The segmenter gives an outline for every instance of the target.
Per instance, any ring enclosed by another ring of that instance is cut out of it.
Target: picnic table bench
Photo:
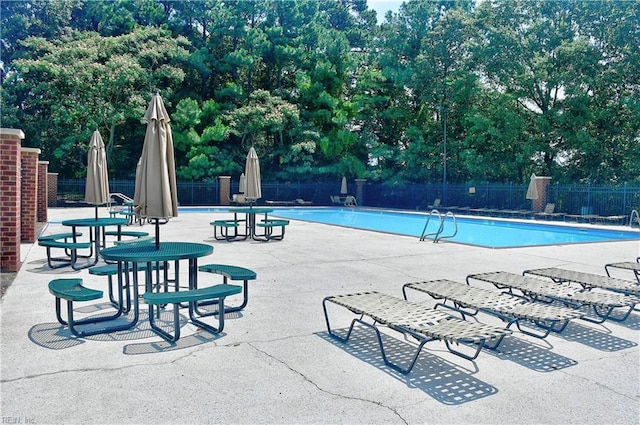
[[[267,241],[272,240],[283,240],[285,233],[285,227],[290,224],[289,220],[279,219],[265,219],[260,222],[256,223],[256,227],[264,228],[264,232],[262,235],[256,234],[254,239],[259,240]],[[280,227],[280,234],[274,234],[274,228]]]
[[[82,285],[83,282],[81,278],[63,278],[50,281],[48,287],[51,294],[55,296],[56,316],[59,323],[68,327],[70,332],[77,337],[82,337],[129,329],[135,325],[138,319],[137,308],[133,320],[127,322],[117,321],[115,325],[98,327],[89,327],[85,330],[78,329],[77,326],[81,326],[112,321],[118,318],[122,315],[122,310],[118,308],[114,314],[107,316],[90,317],[79,320],[74,320],[74,314],[73,303],[90,301],[100,299],[103,295],[103,291],[88,288]],[[63,319],[61,311],[61,300],[65,299],[67,303],[67,321]]]
[[[208,264],[200,266],[198,270],[206,273],[217,274],[223,276],[223,284],[228,284],[228,280],[235,281],[243,281],[243,301],[240,305],[226,308],[225,312],[234,312],[239,311],[245,308],[248,302],[248,281],[257,279],[257,273],[249,269],[237,266],[221,264]],[[207,305],[214,304],[215,302],[201,303],[198,305]],[[214,314],[216,313],[202,313],[198,312],[201,315]]]
[[[239,234],[238,230],[240,225],[241,220],[215,220],[209,223],[214,227],[214,238],[217,240],[225,240],[229,242],[236,240],[242,237],[243,240],[247,238],[247,234],[243,235]],[[218,235],[218,230],[220,231],[220,235]],[[229,233],[231,229],[233,233]]]
[[[47,256],[47,263],[50,268],[55,269],[71,265],[74,270],[79,270],[76,267],[76,262],[78,257],[77,250],[82,249],[87,249],[91,248],[91,242],[78,242],[74,241],[75,237],[83,235],[77,232],[75,233],[63,233],[40,236],[38,239],[38,245],[46,248]],[[56,257],[52,256],[51,251],[52,248],[64,249],[65,255],[64,257]]]
[[[224,298],[228,296],[240,293],[242,289],[240,286],[234,285],[221,284],[214,286],[196,289],[166,292],[146,292],[143,296],[143,298],[149,306],[149,319],[152,330],[158,334],[164,339],[170,342],[176,342],[180,337],[180,320],[179,307],[181,303],[188,303],[189,315],[191,322],[197,326],[205,329],[214,334],[220,333],[224,327],[224,319],[225,313],[224,302]],[[196,317],[196,311],[195,306],[198,301],[212,300],[215,299],[219,305],[218,318],[218,326],[215,327],[200,320]],[[166,331],[156,324],[154,310],[155,306],[163,306],[168,304],[173,304],[173,334]]]

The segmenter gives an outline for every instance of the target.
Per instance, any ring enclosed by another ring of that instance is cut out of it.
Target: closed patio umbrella
[[[242,172],[239,178],[239,193],[245,193],[246,187],[246,183],[245,174],[243,173]]]
[[[343,176],[341,184],[341,188],[340,193],[341,195],[345,195],[348,194],[347,181],[346,176]]]
[[[526,199],[532,200],[536,200],[540,197],[539,196],[537,189],[536,180],[536,175],[532,174],[526,195]]]
[[[261,181],[259,160],[256,152],[253,146],[252,146],[247,154],[245,168],[245,197],[251,204],[261,197]]]
[[[167,220],[178,216],[177,203],[177,191],[172,133],[170,125],[170,118],[159,94],[155,94],[152,99],[145,114],[147,126],[143,147],[136,174],[134,201],[139,216],[144,219],[155,219],[156,231],[156,247],[159,247],[159,219]]]
[[[102,205],[108,203],[110,198],[106,155],[104,142],[99,131],[96,129],[91,136],[88,154],[86,183],[85,194],[85,202],[95,205],[95,217],[98,218],[98,205]]]

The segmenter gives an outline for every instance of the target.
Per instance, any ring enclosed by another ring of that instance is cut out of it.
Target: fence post
[[[219,195],[220,205],[230,205],[230,193],[231,195],[230,188],[231,176],[218,176],[219,185]]]
[[[534,213],[542,211],[545,207],[548,202],[548,189],[551,181],[551,177],[541,176],[536,176],[535,181],[536,188],[538,193],[538,198],[532,200],[532,209]]]
[[[364,186],[367,180],[365,179],[355,179],[356,187],[356,198],[359,206],[360,205],[364,205]]]

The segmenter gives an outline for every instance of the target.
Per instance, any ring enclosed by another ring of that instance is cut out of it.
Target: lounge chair
[[[475,215],[492,216],[499,216],[502,214],[502,210],[498,209],[488,208],[472,208],[468,211],[473,214]]]
[[[631,270],[634,274],[639,285],[640,283],[640,262],[636,261],[637,262],[627,262],[609,263],[604,266],[607,276],[610,277],[610,273],[608,269],[611,268],[615,268],[627,270]]]
[[[563,213],[559,213],[555,212],[555,203],[547,203],[543,212],[536,213],[534,214],[534,218],[550,219],[550,220],[557,219],[561,219],[563,218],[565,214]]]
[[[373,291],[326,297],[323,301],[323,307],[328,333],[335,338],[343,342],[347,342],[356,323],[372,328],[376,333],[384,362],[392,368],[402,373],[409,373],[415,364],[422,348],[428,341],[439,340],[443,341],[450,352],[469,360],[475,359],[483,347],[495,349],[506,335],[510,335],[512,331],[479,323],[465,321],[423,305]],[[400,333],[414,337],[420,342],[408,368],[403,368],[388,360],[377,325],[384,325]],[[345,337],[340,336],[333,331],[330,325],[327,309],[328,302],[344,307],[358,316],[352,320],[350,327]],[[475,351],[471,356],[453,348],[453,344],[475,346]],[[364,316],[371,317],[373,324],[364,321]]]
[[[520,210],[500,209],[502,210],[498,210],[498,214],[503,217],[518,218],[526,218],[531,216],[532,212],[531,210]]]
[[[440,198],[436,198],[434,201],[434,203],[432,204],[427,205],[427,209],[431,210],[434,209],[435,209],[441,206],[441,200]]]
[[[300,198],[297,198],[297,199],[289,201],[279,200],[267,200],[264,202],[268,205],[279,206],[295,206],[297,205],[302,206],[311,205],[314,203],[311,201],[306,201]]]
[[[540,269],[525,270],[522,274],[527,274],[550,278],[556,283],[571,282],[579,284],[586,289],[599,288],[621,293],[623,294],[640,296],[640,287],[637,283],[626,280],[620,279],[594,274],[575,271],[557,268],[544,268]]]
[[[464,319],[466,315],[475,316],[479,311],[498,317],[507,323],[508,330],[514,323],[522,333],[538,338],[545,338],[551,332],[559,332],[563,331],[571,319],[583,317],[582,313],[577,310],[531,302],[512,295],[494,290],[479,288],[448,280],[421,281],[403,285],[403,293],[406,300],[406,290],[410,289],[429,294],[432,298],[444,300],[436,304],[436,308],[440,306],[454,310],[460,313]],[[520,325],[523,321],[543,331],[533,332]]]
[[[457,206],[444,206],[440,205],[437,209],[441,212],[453,212],[451,213],[457,212],[455,213],[460,212],[460,210],[464,208]]]
[[[510,293],[517,289],[525,299],[549,303],[557,301],[573,308],[580,308],[585,306],[591,309],[597,318],[583,316],[581,319],[595,323],[601,323],[608,319],[615,321],[625,321],[636,305],[640,303],[640,298],[611,292],[600,292],[581,290],[568,286],[542,280],[534,277],[499,271],[486,273],[468,275],[466,280],[468,285],[471,279],[490,283],[500,289],[506,289]],[[610,315],[618,308],[627,308],[626,312],[621,319]]]
[[[292,206],[296,205],[296,201],[292,201],[274,200],[267,200],[264,202],[268,205],[279,206]]]
[[[355,207],[357,206],[357,200],[355,196],[346,196],[344,202],[344,206]]]
[[[242,204],[246,204],[247,202],[244,194],[233,194],[231,200],[230,198],[231,203],[240,205]]]
[[[567,214],[564,216],[565,220],[570,221],[574,221],[580,223],[587,223],[592,224],[596,222],[601,216],[593,214],[584,214],[580,213],[582,214]]]
[[[628,215],[614,215],[606,216],[596,215],[594,220],[598,223],[604,224],[608,224],[612,225],[613,224],[624,225],[624,224],[628,217]]]

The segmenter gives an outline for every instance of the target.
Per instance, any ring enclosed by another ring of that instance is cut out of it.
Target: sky
[[[384,19],[385,14],[390,10],[394,12],[394,13],[398,12],[400,6],[403,2],[403,0],[368,0],[367,3],[370,8],[376,10],[378,23],[381,23]]]

